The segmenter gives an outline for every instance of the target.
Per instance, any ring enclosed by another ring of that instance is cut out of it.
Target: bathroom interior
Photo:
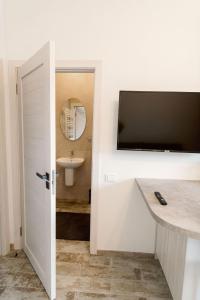
[[[90,237],[90,214],[91,192],[91,179],[92,157],[92,135],[93,113],[94,77],[94,72],[85,70],[72,70],[66,71],[56,71],[56,173],[57,177],[56,190],[56,239],[89,241]]]

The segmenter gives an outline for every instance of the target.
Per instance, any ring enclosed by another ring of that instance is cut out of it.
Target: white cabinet
[[[156,249],[156,255],[159,260],[166,278],[171,292],[174,300],[200,300],[200,241],[188,238],[184,235],[171,230],[158,224],[157,226]]]

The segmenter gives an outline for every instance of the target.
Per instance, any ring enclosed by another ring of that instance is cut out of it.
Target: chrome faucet
[[[71,158],[74,154],[74,150],[71,150],[70,153]]]

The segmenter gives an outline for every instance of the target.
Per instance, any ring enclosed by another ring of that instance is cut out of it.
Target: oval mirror
[[[86,110],[84,106],[79,100],[80,99],[73,98],[69,98],[71,99],[66,100],[62,108],[60,116],[60,121],[61,129],[63,133],[66,138],[72,141],[79,139],[82,135],[85,129],[86,125]]]

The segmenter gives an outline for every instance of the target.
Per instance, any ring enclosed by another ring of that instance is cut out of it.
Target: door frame
[[[0,88],[1,106],[0,115],[0,134],[2,138],[2,142],[0,145],[0,159],[2,163],[0,173],[1,173],[0,186],[0,256],[5,255],[10,251],[10,247],[12,242],[11,238],[10,225],[12,214],[10,204],[11,206],[11,198],[12,193],[8,187],[8,185],[11,181],[10,180],[11,169],[10,168],[11,165],[8,163],[10,159],[10,132],[10,104],[9,93],[8,66],[7,62],[2,59],[0,62],[0,73],[1,77]]]
[[[101,93],[101,61],[73,60],[74,61],[62,60],[56,60],[56,72],[61,72],[65,73],[74,72],[90,72],[94,73],[94,84],[93,107],[93,119],[92,142],[92,159],[91,182],[91,204],[90,227],[90,254],[97,254],[98,244],[98,205],[99,183],[99,171],[100,167],[99,164],[100,142],[100,117]]]
[[[2,96],[3,108],[1,112],[0,110],[0,134],[2,138],[2,143],[0,143],[0,159],[2,163],[1,162],[0,179],[0,256],[2,255],[6,255],[10,250],[10,244],[9,223],[9,215],[8,194],[8,181],[7,168],[6,139],[6,132],[7,134],[6,125],[6,121],[4,117],[5,107],[4,102],[5,98],[3,97]]]
[[[21,189],[20,191],[21,183],[21,165],[20,140],[20,124],[19,120],[20,110],[19,96],[16,92],[16,85],[18,81],[18,68],[22,65],[23,61],[19,60],[7,61],[5,66],[1,61],[0,64],[0,70],[3,80],[0,84],[0,95],[2,98],[2,109],[0,112],[1,119],[0,130],[3,139],[3,143],[0,147],[0,158],[4,163],[3,169],[0,170],[2,178],[0,182],[0,255],[5,255],[9,252],[11,248],[20,249],[22,248],[21,227],[22,222],[21,221],[22,212],[21,207]]]

